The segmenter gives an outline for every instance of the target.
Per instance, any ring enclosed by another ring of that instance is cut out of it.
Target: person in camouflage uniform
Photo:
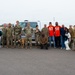
[[[73,35],[73,29],[71,24],[69,27],[69,31],[71,36],[71,40],[70,44],[69,44],[72,49],[72,45]]]
[[[40,31],[38,28],[38,25],[36,25],[35,36],[36,45],[37,47],[39,43]]]
[[[6,36],[7,34],[7,47],[11,47],[10,46],[12,47],[13,41],[12,43],[13,39],[13,30],[11,26],[11,23],[9,23],[7,29]]]
[[[2,30],[2,45],[3,47],[6,46],[7,40],[6,42],[7,37],[6,34],[7,29],[6,31],[7,24],[4,24]]]
[[[75,50],[75,24],[73,27],[73,34],[72,45],[72,50]]]
[[[71,24],[69,27],[69,31],[71,35],[71,40],[73,37],[73,29]]]
[[[46,24],[44,24],[44,28],[42,28],[41,32],[47,37],[49,37],[49,32]]]
[[[40,45],[41,49],[46,48],[44,49],[48,49],[48,40],[47,36],[46,36],[42,33],[41,32],[40,41]]]
[[[14,47],[18,46],[17,45],[17,43],[21,38],[21,33],[22,29],[19,24],[19,21],[16,21],[16,25],[14,27]]]
[[[26,37],[26,49],[28,45],[28,41],[31,49],[32,43],[32,39],[33,29],[34,28],[30,27],[30,23],[28,21],[27,25],[28,26],[24,28],[25,33]]]
[[[45,35],[45,37],[47,37],[48,39],[49,35],[49,31],[46,24],[44,24],[44,28],[42,28],[41,33]]]

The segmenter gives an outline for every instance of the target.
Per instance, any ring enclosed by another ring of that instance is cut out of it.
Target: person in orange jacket
[[[53,27],[52,22],[49,22],[48,31],[49,29],[49,40],[50,48],[52,45],[52,41],[53,43],[54,48],[55,47],[55,43],[54,30],[54,25]]]
[[[54,28],[55,32],[55,44],[57,48],[61,46],[60,43],[61,43],[60,38],[61,34],[60,36],[60,28],[61,28],[58,24],[58,22],[55,22],[55,30]]]

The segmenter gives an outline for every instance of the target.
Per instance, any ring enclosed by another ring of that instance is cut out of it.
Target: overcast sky
[[[54,21],[58,21],[60,25],[63,24],[67,25],[67,26],[71,24],[74,25],[75,23],[75,0],[0,0],[0,24],[7,23],[12,22],[10,23],[15,23],[16,20],[22,21],[27,20],[32,21],[36,21],[40,20],[42,25],[45,23],[46,23],[47,25],[50,20],[54,25]],[[53,19],[54,17],[55,19],[55,20]]]

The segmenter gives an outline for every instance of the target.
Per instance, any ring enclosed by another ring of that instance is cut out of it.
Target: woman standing
[[[66,50],[71,50],[69,46],[69,44],[71,40],[71,36],[69,32],[68,28],[65,28],[65,44]]]

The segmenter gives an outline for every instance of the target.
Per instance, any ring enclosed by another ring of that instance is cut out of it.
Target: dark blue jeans
[[[53,36],[49,36],[49,40],[50,48],[52,45],[52,41],[55,48],[55,37]]]
[[[61,47],[64,48],[65,48],[65,40],[64,36],[61,35]]]

